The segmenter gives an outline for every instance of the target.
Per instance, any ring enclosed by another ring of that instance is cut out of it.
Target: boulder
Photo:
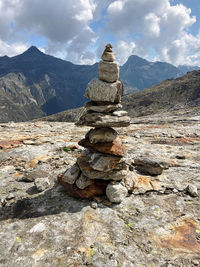
[[[93,143],[111,142],[114,141],[117,137],[118,134],[117,133],[114,129],[110,128],[94,128],[96,129],[91,129],[86,135],[86,139],[88,136],[90,143],[94,144]]]
[[[148,174],[154,176],[154,175],[158,175],[162,174],[163,170],[169,168],[169,165],[165,162],[161,160],[157,159],[139,158],[138,158],[134,160],[134,163],[136,170],[145,174]]]
[[[118,103],[121,101],[122,85],[120,81],[119,81],[112,83],[108,83],[95,78],[89,82],[87,88],[85,92],[85,97],[86,97],[93,101],[100,101],[107,102]]]
[[[117,203],[121,203],[123,199],[127,196],[128,192],[127,188],[122,185],[121,183],[117,182],[113,183],[112,181],[110,184],[109,183],[106,189],[106,194],[110,202]]]
[[[108,154],[119,156],[124,156],[125,154],[125,150],[120,140],[119,139],[115,139],[113,142],[97,143],[90,143],[89,139],[87,138],[85,139],[80,140],[78,144],[93,151],[95,151]]]
[[[70,184],[74,184],[76,180],[80,176],[81,172],[79,166],[76,164],[74,164],[74,165],[70,167],[70,168],[66,170],[62,177],[62,179],[63,181],[68,183]]]
[[[100,61],[98,65],[98,75],[100,80],[110,83],[116,82],[119,78],[119,64],[118,62],[114,62]]]
[[[126,116],[119,117],[108,114],[91,112],[92,113],[86,113],[80,117],[79,121],[75,124],[78,126],[83,126],[100,127],[126,127],[130,125],[130,117]]]
[[[123,107],[122,106],[120,103],[103,102],[87,102],[84,104],[84,108],[85,107],[87,111],[92,111],[96,112],[105,113],[115,111]]]

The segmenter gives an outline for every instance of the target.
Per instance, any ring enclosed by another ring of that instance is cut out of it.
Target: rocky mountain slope
[[[84,95],[85,85],[97,74],[97,68],[96,64],[92,66],[79,66],[71,63],[45,54],[41,52],[35,47],[32,47],[22,54],[11,58],[6,57],[0,58],[0,96],[1,102],[0,117],[0,121],[4,122],[12,120],[15,121],[24,121],[43,116],[48,115],[64,110],[77,107],[83,104],[84,100],[83,93]]]
[[[170,110],[174,110],[178,109],[185,108],[192,106],[196,107],[200,106],[200,70],[196,71],[192,71],[181,77],[173,80],[174,79],[164,81],[145,90],[141,92],[130,95],[125,96],[123,99],[123,104],[124,108],[128,111],[131,117],[138,116],[143,116],[151,114],[160,113]]]
[[[17,121],[24,121],[56,113],[65,110],[82,106],[85,101],[84,92],[88,82],[93,78],[97,76],[97,63],[91,66],[75,65],[71,63],[45,54],[38,50],[36,47],[32,46],[22,54],[11,58],[5,56],[0,58],[0,122]],[[146,88],[164,79],[177,77],[183,74],[183,71],[167,63],[158,62],[152,63],[136,56],[131,56],[128,60],[122,67],[120,77],[124,84],[124,93],[128,93]]]
[[[200,70],[196,71],[192,71],[181,77],[176,79],[167,80],[151,87],[140,92],[135,93],[127,95],[122,98],[123,109],[127,111],[132,118],[139,116],[142,116],[180,109],[186,109],[189,107],[200,107]],[[40,120],[59,121],[76,121],[83,113],[85,109],[82,108],[66,111],[43,118]]]
[[[188,109],[181,112],[168,113],[148,116],[134,119],[130,127],[120,130],[121,138],[127,150],[126,160],[130,169],[137,177],[133,192],[119,205],[112,204],[104,196],[87,200],[74,199],[68,196],[61,186],[56,183],[57,176],[75,163],[77,156],[84,151],[76,144],[82,138],[88,130],[88,127],[76,128],[73,123],[45,122],[32,122],[0,124],[0,266],[84,266],[97,267],[101,266],[124,267],[128,266],[133,267],[147,266],[156,267],[194,267],[200,265],[200,211],[199,206],[200,178],[199,174],[200,164],[200,113],[195,109]],[[160,160],[167,166],[161,175],[153,176],[136,171],[136,164],[138,157],[154,163]],[[40,185],[46,182],[46,190],[42,191]]]

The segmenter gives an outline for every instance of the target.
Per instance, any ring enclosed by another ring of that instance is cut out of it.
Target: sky
[[[105,44],[112,43],[114,52],[117,60],[121,65],[125,63],[129,56],[134,54],[151,61],[164,61],[176,65],[195,65],[200,66],[200,0],[44,0],[0,0],[0,56],[8,55],[13,56],[23,52],[32,45],[36,46],[42,51],[46,53],[72,62],[76,64],[93,64],[99,60],[104,48]]]

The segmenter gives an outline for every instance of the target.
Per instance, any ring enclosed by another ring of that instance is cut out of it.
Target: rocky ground
[[[126,159],[130,169],[137,177],[133,192],[121,204],[115,205],[111,203],[104,197],[97,197],[93,199],[85,200],[75,199],[66,195],[65,191],[57,182],[57,175],[63,172],[74,163],[83,150],[77,143],[90,128],[78,128],[73,123],[55,122],[33,122],[0,124],[0,266],[56,266],[141,267],[181,267],[200,266],[200,211],[199,207],[200,171],[200,110],[193,112],[187,111],[171,114],[163,114],[133,119],[131,126],[120,130],[121,138],[127,149]],[[146,175],[136,170],[138,160],[144,160],[144,164],[155,164],[160,160],[165,167],[161,175],[154,176]]]

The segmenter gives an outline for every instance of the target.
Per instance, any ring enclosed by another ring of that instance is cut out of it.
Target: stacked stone
[[[119,203],[127,194],[132,185],[130,183],[130,178],[127,186],[128,167],[123,157],[125,154],[125,150],[119,138],[116,130],[111,127],[127,127],[130,123],[130,119],[127,115],[126,111],[121,110],[122,107],[121,102],[122,85],[119,80],[119,64],[115,61],[114,63],[115,57],[112,51],[112,44],[107,44],[101,60],[98,65],[98,73],[99,79],[96,78],[90,81],[85,92],[85,96],[91,100],[85,104],[86,112],[75,125],[82,126],[89,126],[93,127],[79,143],[82,146],[87,149],[83,153],[77,160],[76,164],[66,171],[63,175],[59,177],[59,180],[69,194],[74,196],[86,198],[96,195],[106,194],[111,202]]]

